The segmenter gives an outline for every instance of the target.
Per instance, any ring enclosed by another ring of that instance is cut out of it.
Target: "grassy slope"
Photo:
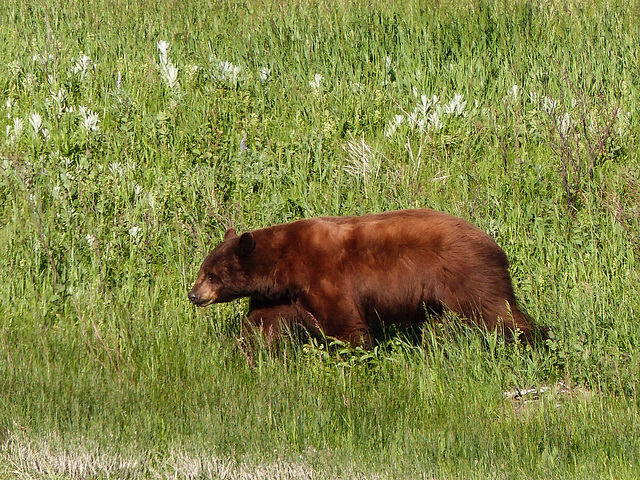
[[[639,469],[637,271],[640,187],[637,163],[637,7],[634,2],[591,5],[484,1],[424,7],[421,3],[360,5],[346,2],[238,3],[190,1],[158,6],[144,2],[5,2],[0,12],[0,124],[2,128],[0,194],[0,426],[4,440],[0,469],[38,476],[77,475],[84,464],[104,477],[121,461],[120,475],[135,477],[192,472],[222,476],[226,467],[242,479],[272,468],[271,476],[311,478],[341,475],[500,478],[636,477]],[[532,315],[553,328],[556,338],[547,351],[526,352],[471,331],[451,332],[430,328],[421,349],[394,340],[372,354],[347,349],[291,346],[274,359],[263,352],[252,371],[235,343],[243,302],[195,311],[184,298],[201,260],[228,225],[251,228],[305,216],[359,213],[417,206],[433,207],[468,218],[492,234],[509,254],[518,297]],[[505,398],[504,391],[556,384],[555,388],[528,404]],[[157,41],[169,41],[168,61],[178,68],[179,89],[162,76]],[[81,105],[99,114],[99,131],[86,131]],[[455,94],[463,94],[460,115],[447,113]],[[32,113],[41,114],[45,131],[34,132]],[[392,134],[390,128],[397,114],[405,117]],[[559,392],[560,379],[572,390]],[[438,95],[437,107],[424,104]]]

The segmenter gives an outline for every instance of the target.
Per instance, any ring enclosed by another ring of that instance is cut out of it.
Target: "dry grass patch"
[[[5,440],[0,461],[0,476],[6,476],[29,479],[84,479],[93,478],[148,479],[167,478],[194,479],[206,478],[213,479],[244,480],[272,479],[291,480],[320,478],[308,464],[277,460],[272,463],[251,464],[202,452],[194,453],[176,447],[163,454],[152,451],[128,452],[117,452],[111,448],[105,449],[79,439],[70,441],[55,434],[40,438],[30,439],[25,436],[12,434]]]
[[[537,387],[522,390],[517,389],[504,392],[504,395],[511,405],[515,416],[525,418],[531,415],[544,405],[556,408],[560,408],[568,402],[578,400],[576,401],[588,402],[592,399],[595,393],[583,387],[572,387],[562,380],[553,385],[544,385]]]

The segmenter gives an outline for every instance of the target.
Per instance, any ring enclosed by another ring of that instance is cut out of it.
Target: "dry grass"
[[[68,479],[109,478],[127,479],[156,478],[170,478],[193,479],[204,478],[237,480],[270,479],[311,479],[320,478],[310,465],[279,460],[272,463],[250,464],[246,462],[239,463],[231,458],[223,458],[203,452],[195,453],[186,451],[177,447],[162,455],[153,451],[125,453],[102,449],[78,438],[71,442],[53,434],[44,438],[30,439],[23,436],[10,435],[2,447],[2,457],[0,461],[0,476],[33,479],[63,478]]]

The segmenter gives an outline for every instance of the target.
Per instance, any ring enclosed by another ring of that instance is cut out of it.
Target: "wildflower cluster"
[[[52,134],[50,128],[50,121],[55,121],[55,126],[66,114],[71,119],[76,118],[77,125],[88,134],[95,134],[99,132],[100,119],[98,114],[86,106],[80,105],[76,107],[67,103],[67,96],[65,90],[61,88],[57,91],[52,93],[46,98],[45,103],[46,110],[44,116],[38,112],[33,112],[28,115],[26,119],[31,127],[30,133],[33,139],[44,141],[46,143],[52,140]],[[5,144],[11,146],[15,145],[23,136],[25,121],[18,116],[14,117],[9,109],[8,117],[12,120],[11,124],[6,126],[6,132]],[[65,132],[57,132],[61,136]],[[11,100],[7,100],[7,104],[11,103]]]
[[[82,117],[80,125],[87,132],[99,132],[99,122],[100,122],[98,114],[94,112],[90,109],[81,105],[78,109]]]
[[[69,139],[73,137],[73,132],[78,128],[93,135],[99,132],[100,119],[98,114],[86,106],[74,104],[67,88],[75,89],[82,82],[86,86],[90,80],[90,74],[95,71],[96,65],[90,57],[84,53],[70,59],[71,64],[68,70],[56,72],[51,66],[60,62],[52,53],[44,51],[31,56],[32,65],[22,65],[17,61],[13,61],[9,65],[13,90],[5,102],[7,117],[11,122],[5,127],[5,145],[16,147],[21,140],[27,142],[31,140],[55,155],[61,145],[69,145]],[[26,112],[23,96],[37,97],[45,94],[44,99],[37,102],[29,102],[31,106]],[[44,105],[44,109],[35,110],[33,104]],[[37,81],[41,77],[47,80],[44,82]]]
[[[406,112],[397,115],[389,122],[385,132],[385,136],[392,137],[396,134],[397,129],[406,122],[413,129],[417,128],[424,131],[439,131],[443,129],[445,125],[453,119],[466,116],[466,101],[463,100],[463,95],[456,93],[448,103],[441,103],[440,99],[436,94],[430,98],[426,95],[421,95],[420,99],[411,113]],[[418,93],[414,90],[414,97]]]
[[[212,79],[218,85],[231,89],[236,89],[240,82],[244,80],[244,72],[242,67],[225,60],[220,60],[212,54],[209,58],[210,67],[209,72]],[[260,73],[263,83],[267,81],[271,72],[267,69]]]

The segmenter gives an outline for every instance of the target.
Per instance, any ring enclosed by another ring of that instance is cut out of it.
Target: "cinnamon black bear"
[[[324,217],[301,220],[256,230],[239,235],[232,228],[227,231],[223,241],[204,260],[196,282],[187,297],[199,307],[249,296],[250,304],[247,322],[263,331],[269,343],[277,337],[283,325],[301,324],[313,334],[321,334],[363,345],[370,345],[373,340],[371,330],[384,324],[419,325],[425,320],[425,311],[440,313],[446,308],[490,330],[497,330],[511,340],[518,329],[524,342],[547,337],[518,308],[511,282],[506,254],[489,235],[466,221],[441,212],[423,209],[397,211],[353,217]]]

